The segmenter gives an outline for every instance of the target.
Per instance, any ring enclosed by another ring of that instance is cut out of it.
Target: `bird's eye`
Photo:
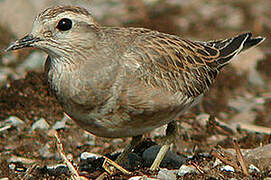
[[[71,20],[67,18],[64,18],[60,20],[57,25],[56,28],[60,30],[61,31],[67,31],[71,29],[72,27],[72,20]]]

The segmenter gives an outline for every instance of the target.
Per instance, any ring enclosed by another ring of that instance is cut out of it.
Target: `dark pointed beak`
[[[30,34],[31,35],[26,35],[26,36],[10,44],[5,50],[6,52],[9,51],[23,48],[28,47],[33,47],[33,45],[36,41],[37,42],[42,40],[39,38],[37,38]]]

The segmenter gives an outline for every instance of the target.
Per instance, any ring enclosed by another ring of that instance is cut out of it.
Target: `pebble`
[[[226,165],[227,166],[223,166],[219,169],[222,171],[233,172],[235,172],[234,168],[232,166]]]
[[[49,125],[44,118],[40,118],[39,120],[34,123],[33,124],[30,131],[33,131],[38,129],[45,130],[49,129]]]
[[[157,176],[158,179],[169,180],[176,180],[176,175],[178,171],[179,170],[169,170],[165,168],[161,168],[158,173]]]
[[[11,162],[19,162],[25,164],[31,164],[36,163],[36,160],[31,159],[23,157],[15,156],[16,155],[11,155],[11,157],[6,161]]]
[[[65,129],[66,127],[67,118],[63,117],[65,118],[62,118],[62,120],[56,122],[52,127],[52,129],[58,130],[61,129]]]
[[[257,172],[261,172],[260,171],[257,167],[252,164],[250,164],[249,167],[249,173]]]
[[[10,116],[10,117],[5,120],[4,119],[4,124],[7,125],[11,125],[15,127],[19,127],[25,124],[25,122],[19,118],[15,116]]]
[[[84,152],[80,155],[80,159],[85,160],[90,158],[93,159],[97,159],[103,157],[103,156],[96,154],[88,152]]]
[[[48,170],[48,174],[51,176],[59,176],[63,174],[69,175],[67,174],[69,174],[69,170],[67,166],[64,164],[56,164],[58,165],[51,166],[47,166],[46,169]]]
[[[9,168],[14,171],[18,173],[26,172],[27,170],[27,169],[24,165],[23,163],[18,161],[19,162],[13,162],[9,164]]]
[[[13,170],[17,167],[16,166],[14,163],[10,163],[9,166],[10,169]]]
[[[194,173],[198,172],[196,168],[193,166],[182,165],[179,169],[177,174],[179,175],[177,176],[183,176],[189,173]]]
[[[14,116],[10,116],[10,117],[3,121],[1,122],[0,120],[0,132],[4,132],[9,129],[13,127],[15,127],[19,130],[24,128],[25,126],[25,122],[18,118],[19,117]]]

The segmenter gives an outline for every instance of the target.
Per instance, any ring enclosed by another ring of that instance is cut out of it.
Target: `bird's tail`
[[[245,34],[241,34],[235,37],[223,40],[211,41],[207,42],[208,45],[216,48],[219,49],[220,53],[220,55],[216,62],[216,63],[218,66],[219,67],[217,68],[222,67],[228,63],[234,56],[245,50],[255,46],[259,44],[265,40],[266,39],[262,37],[258,37],[252,38],[252,33],[243,33]]]
[[[259,37],[251,38],[252,34],[251,33],[247,33],[248,35],[248,37],[244,43],[242,51],[243,51],[250,48],[251,47],[256,46],[265,40],[265,38],[263,37]]]

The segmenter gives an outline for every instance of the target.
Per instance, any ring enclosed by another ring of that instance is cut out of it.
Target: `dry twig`
[[[235,169],[237,169],[235,170],[239,169],[237,162],[236,162],[234,157],[232,156],[231,158],[222,156],[222,155],[215,151],[214,150],[211,154],[215,157],[222,161],[223,163],[231,166]]]
[[[84,177],[79,175],[79,174],[73,165],[70,161],[66,156],[63,149],[63,146],[60,140],[58,132],[56,130],[55,137],[57,140],[57,146],[58,152],[59,152],[61,157],[65,163],[68,167],[68,168],[71,172],[71,178],[74,180],[82,180],[87,178]]]
[[[245,175],[249,176],[248,168],[247,163],[242,154],[240,148],[236,139],[234,139],[233,142],[234,148],[236,152],[237,156],[237,159],[239,162]]]

